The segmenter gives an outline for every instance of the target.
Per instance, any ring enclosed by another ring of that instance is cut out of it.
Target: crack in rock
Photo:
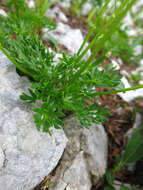
[[[2,149],[2,147],[0,147],[0,170],[1,170],[6,167],[8,160],[6,158],[6,149]]]

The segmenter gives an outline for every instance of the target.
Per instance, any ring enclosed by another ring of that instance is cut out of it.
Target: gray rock
[[[118,93],[118,94],[123,100],[127,102],[131,102],[133,100],[138,97],[143,97],[143,88],[140,88],[140,89],[129,91],[128,91],[124,93]],[[125,88],[130,88],[131,86],[126,77],[123,77],[122,79],[123,85],[124,83]]]
[[[29,8],[35,8],[35,4],[34,0],[26,0],[26,2]]]
[[[50,185],[49,190],[89,190],[91,189],[91,185],[92,183],[96,184],[99,179],[105,174],[105,170],[107,162],[107,137],[105,132],[103,126],[93,124],[90,128],[89,130],[85,128],[83,128],[77,119],[74,116],[70,117],[66,120],[66,124],[64,128],[65,134],[67,135],[68,139],[68,143],[65,151],[60,163],[59,164],[55,171],[55,175],[51,180],[54,184]]]
[[[78,153],[72,164],[64,174],[63,179],[67,184],[68,184],[66,189],[69,190],[86,190],[91,189],[92,184],[91,183],[90,178],[90,174],[89,174],[87,166],[86,161],[84,158],[84,154],[82,150],[79,154]]]
[[[124,186],[130,189],[131,190],[142,190],[143,188],[143,187],[139,187],[138,185],[128,184],[127,183],[123,184],[119,181],[115,180],[113,184],[113,185],[115,189],[116,190],[120,190],[121,186]]]
[[[50,31],[50,33],[47,28],[44,28],[43,31],[44,32],[43,39],[45,40],[49,40],[49,38],[47,34],[47,32],[50,34],[57,40],[58,44],[61,44],[65,46],[71,53],[72,54],[73,54],[77,53],[84,40],[83,36],[80,30],[81,29],[73,29],[68,25],[61,23],[63,22],[58,22],[60,23],[57,23],[57,27],[54,31]],[[88,51],[85,58],[89,57],[91,53],[89,52],[91,51]],[[86,48],[87,46],[87,42],[85,46]]]
[[[63,130],[52,130],[53,135],[49,137],[49,134],[40,132],[36,130],[31,109],[31,106],[24,103],[19,99],[19,95],[24,91],[25,93],[30,84],[27,78],[21,77],[16,73],[14,65],[0,52],[0,117],[0,181],[0,189],[11,190],[28,190],[32,189],[39,183],[54,169],[62,155],[66,145],[67,139],[64,134]]]
[[[5,155],[4,157],[4,152],[0,146],[0,171],[4,165]]]
[[[82,15],[88,15],[90,10],[92,9],[92,7],[91,3],[87,2],[85,2],[82,9]]]
[[[135,56],[140,55],[142,54],[142,45],[137,45],[134,50],[134,55],[137,55]]]
[[[119,70],[120,69],[120,65],[117,61],[113,59],[111,62],[113,66],[114,67],[116,68],[113,70]]]
[[[123,185],[132,190],[134,190],[130,188],[133,187],[129,184],[123,184],[119,181],[115,180],[113,184],[113,185],[115,189],[116,190],[120,190],[120,187]]]
[[[71,1],[69,0],[60,0],[59,3],[61,6],[67,9],[71,8],[70,7]]]
[[[49,8],[46,12],[46,16],[49,17],[56,17],[60,19],[62,21],[67,22],[68,20],[68,19],[64,13],[60,10],[60,8],[55,6],[54,8]]]
[[[8,16],[6,12],[2,9],[0,9],[0,15],[7,17]]]

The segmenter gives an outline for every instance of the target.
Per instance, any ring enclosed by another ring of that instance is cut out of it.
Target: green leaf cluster
[[[28,94],[23,93],[20,98],[28,103],[34,103],[41,102],[33,108],[35,124],[38,130],[42,129],[45,132],[49,132],[51,135],[50,128],[52,127],[59,129],[64,125],[63,121],[64,115],[63,111],[65,110],[75,113],[82,125],[87,128],[93,123],[100,123],[106,120],[109,114],[107,108],[101,107],[95,100],[98,95],[114,93],[140,88],[143,86],[139,86],[127,89],[122,89],[121,77],[117,71],[110,65],[105,68],[99,68],[99,64],[106,58],[106,54],[104,54],[98,58],[96,58],[97,54],[101,51],[108,40],[112,35],[123,18],[136,0],[124,0],[118,8],[114,10],[113,14],[108,19],[108,23],[99,29],[97,34],[85,49],[85,44],[94,32],[94,30],[98,25],[99,19],[94,23],[94,27],[91,28],[79,50],[76,55],[68,55],[63,53],[58,63],[55,64],[53,53],[48,51],[39,38],[39,35],[37,27],[41,27],[45,26],[45,18],[43,14],[39,14],[40,9],[36,12],[26,7],[28,6],[22,0],[14,1],[9,0],[7,5],[9,6],[11,11],[8,17],[0,20],[2,24],[0,28],[1,33],[4,33],[4,38],[2,41],[2,46],[0,43],[0,48],[16,66],[20,71],[29,76],[32,81],[32,84]],[[99,13],[99,18],[103,16],[105,10],[108,6],[111,0],[108,0],[101,9]],[[114,88],[119,90],[112,90],[108,92],[97,92],[96,90],[101,87]],[[90,48],[93,48],[91,54],[87,60],[84,60],[83,57]],[[38,4],[37,8],[43,6],[42,10],[44,10],[45,5]],[[55,27],[46,20],[50,25],[49,29],[53,29]],[[11,37],[15,31],[16,36],[11,38]],[[19,6],[21,2],[21,12]],[[3,48],[5,47],[9,52],[9,53]],[[12,15],[13,11],[17,13]],[[28,17],[30,20],[28,23],[27,21]],[[6,31],[6,26],[9,30]],[[26,24],[29,24],[26,28]],[[26,17],[31,14],[31,18],[30,16]]]
[[[107,116],[109,115],[106,108],[102,108],[95,102],[91,95],[89,98],[89,93],[95,92],[96,87],[102,86],[107,87],[114,87],[118,86],[120,82],[120,78],[118,73],[111,73],[113,70],[113,68],[109,66],[106,71],[97,69],[97,66],[93,69],[83,74],[79,79],[75,81],[76,74],[79,69],[81,64],[84,64],[84,61],[79,64],[77,61],[78,56],[74,55],[74,56],[63,54],[62,58],[60,58],[59,63],[55,66],[54,62],[54,58],[53,54],[46,50],[46,49],[42,43],[38,38],[33,36],[33,38],[25,38],[20,41],[14,43],[10,50],[15,59],[23,69],[24,67],[28,72],[30,77],[33,77],[32,88],[33,89],[29,89],[29,95],[25,94],[21,95],[21,98],[29,103],[34,103],[38,100],[41,101],[41,107],[32,110],[36,113],[34,117],[37,129],[43,128],[43,131],[48,131],[52,127],[59,128],[63,125],[62,118],[64,117],[63,110],[68,110],[73,112],[76,114],[82,125],[88,128],[91,124],[93,122],[99,123],[105,121]],[[87,104],[90,102],[90,105]]]
[[[25,2],[24,0],[6,0],[5,3],[6,6],[8,6],[8,16],[6,17],[0,15],[0,42],[7,48],[9,47],[10,39],[17,39],[21,37],[26,36],[31,34],[32,35],[36,33],[41,33],[40,30],[41,29],[44,27],[49,28],[47,29],[52,30],[56,28],[56,23],[54,22],[50,19],[43,15],[40,15],[39,12],[36,11],[36,8],[34,9],[29,8]]]

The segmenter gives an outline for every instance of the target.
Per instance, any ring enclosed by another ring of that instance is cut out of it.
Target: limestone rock
[[[129,91],[128,91],[124,93],[118,93],[119,96],[125,101],[130,102],[136,98],[139,97],[143,97],[143,88],[140,88],[140,89]],[[123,85],[124,83],[125,88],[130,88],[131,86],[126,78],[127,77],[123,77],[122,79]]]
[[[0,170],[1,170],[3,166],[4,168],[4,163],[5,159],[4,152],[0,146]]]
[[[35,8],[35,4],[34,0],[26,0],[26,2],[29,8]]]
[[[92,9],[92,7],[91,3],[89,3],[88,1],[84,3],[82,10],[82,15],[88,15],[90,10]]]
[[[80,30],[81,29],[73,29],[68,25],[65,24],[61,22],[57,23],[57,28],[53,31],[48,31],[48,29],[46,28],[43,29],[44,34],[43,37],[44,40],[49,40],[49,38],[47,34],[47,32],[55,38],[55,39],[58,43],[59,44],[64,45],[64,47],[65,47],[69,50],[71,54],[73,54],[77,53],[84,40],[83,36]],[[84,58],[88,58],[90,55],[91,54],[89,50],[88,51]],[[85,47],[87,47],[87,43],[86,42]]]
[[[119,181],[115,180],[113,185],[115,189],[116,190],[120,190],[120,188],[122,185],[123,184]],[[124,186],[130,189],[131,189],[131,185],[129,184],[124,184]]]
[[[69,169],[64,173],[63,180],[68,184],[66,189],[69,190],[86,190],[90,189],[92,185],[90,179],[90,174],[89,174],[87,166],[86,161],[84,158],[84,154],[82,151],[78,154],[77,155]]]
[[[62,21],[67,22],[68,20],[68,19],[64,13],[60,10],[61,9],[55,6],[54,8],[49,8],[46,12],[46,16],[49,17],[54,17],[52,18],[56,17]]]
[[[45,178],[56,166],[63,153],[67,140],[66,136],[64,134],[63,130],[53,130],[53,135],[49,137],[49,134],[40,132],[36,130],[30,105],[28,105],[19,99],[19,95],[29,87],[30,83],[27,78],[21,77],[16,73],[14,65],[0,52],[0,117],[0,181],[0,189],[11,190],[28,190],[32,189]]]
[[[129,184],[127,183],[123,184],[119,181],[115,180],[113,186],[115,189],[116,190],[120,190],[122,185],[123,186],[124,186],[131,190],[142,190],[143,188],[143,187],[141,187],[138,185]]]
[[[8,16],[6,12],[2,9],[0,9],[0,15],[7,17]]]
[[[70,117],[66,119],[66,124],[64,128],[65,133],[68,139],[68,143],[65,151],[60,163],[59,164],[55,171],[55,175],[51,180],[54,184],[50,185],[49,190],[90,190],[91,188],[91,184],[92,184],[94,180],[94,184],[96,184],[100,177],[101,177],[105,174],[105,170],[107,162],[107,138],[106,134],[102,125],[98,125],[92,124],[92,125],[89,130],[81,126],[81,125],[77,119],[73,116]]]

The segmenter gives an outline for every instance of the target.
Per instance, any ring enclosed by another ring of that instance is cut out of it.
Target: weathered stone
[[[6,12],[2,9],[0,9],[0,15],[7,17],[8,16]]]
[[[138,97],[143,97],[143,88],[140,88],[140,89],[129,91],[128,91],[124,93],[118,93],[118,94],[123,100],[127,102],[131,102],[133,100]],[[130,88],[131,86],[128,81],[126,77],[123,77],[122,79],[123,85],[124,83],[125,88]]]
[[[137,185],[130,184],[126,183],[122,184],[122,182],[115,180],[113,184],[113,186],[115,189],[116,190],[121,190],[121,186],[125,186],[127,188],[131,190],[142,190],[143,188],[143,187],[141,187]]]
[[[49,40],[49,36],[47,35],[47,31],[49,35],[50,34],[55,38],[58,43],[58,44],[62,44],[63,45],[69,50],[71,54],[73,54],[77,53],[84,40],[83,36],[80,30],[81,29],[73,29],[68,25],[62,23],[62,22],[58,22],[60,23],[57,23],[57,28],[53,31],[48,32],[48,29],[46,28],[43,29],[43,31],[45,34],[43,35],[43,39],[45,40]],[[91,51],[88,51],[84,58],[85,58],[89,57],[91,53],[89,52]],[[87,48],[87,43],[85,45]]]
[[[115,180],[113,184],[113,185],[115,189],[116,190],[120,190],[120,188],[122,185],[123,184],[119,181]],[[129,184],[125,184],[123,185],[127,187],[127,188],[131,189],[131,185]]]
[[[0,148],[0,169],[1,171],[2,167],[4,167],[5,156],[4,155],[4,150],[2,150],[1,146]]]
[[[86,165],[86,160],[84,158],[84,154],[82,151],[78,154],[77,155],[72,164],[64,174],[63,179],[67,184],[67,188],[65,189],[70,190],[87,190],[91,188],[92,184],[91,185],[90,175],[88,171],[87,164]]]
[[[61,8],[59,8],[55,6],[56,7],[50,8],[46,11],[46,16],[49,17],[54,17],[52,18],[56,17],[62,21],[67,22],[68,20],[68,19],[64,13],[59,9]]]
[[[35,8],[35,4],[34,0],[26,0],[26,2],[29,8]]]
[[[116,68],[113,70],[119,70],[120,69],[120,65],[117,61],[113,59],[111,62],[113,66],[114,67]]]
[[[90,10],[92,9],[92,7],[91,3],[89,3],[88,1],[84,3],[82,10],[82,15],[88,15]]]
[[[29,190],[35,187],[39,183],[54,169],[62,155],[66,145],[67,139],[64,134],[63,130],[52,130],[53,135],[49,137],[49,134],[36,131],[35,124],[34,125],[31,106],[23,102],[19,99],[19,95],[24,91],[25,93],[30,85],[30,83],[26,77],[21,77],[16,73],[14,65],[0,52],[0,117],[0,170],[0,189],[9,190]]]
[[[89,130],[81,126],[81,125],[77,119],[73,116],[66,119],[66,124],[64,128],[65,134],[66,134],[68,139],[68,143],[65,151],[60,163],[59,164],[55,171],[55,176],[50,180],[54,183],[48,188],[51,190],[82,190],[87,189],[85,190],[90,190],[92,182],[91,183],[93,177],[96,184],[100,177],[101,177],[105,174],[105,170],[107,162],[107,138],[106,134],[102,125],[100,125],[92,124],[92,125]]]

